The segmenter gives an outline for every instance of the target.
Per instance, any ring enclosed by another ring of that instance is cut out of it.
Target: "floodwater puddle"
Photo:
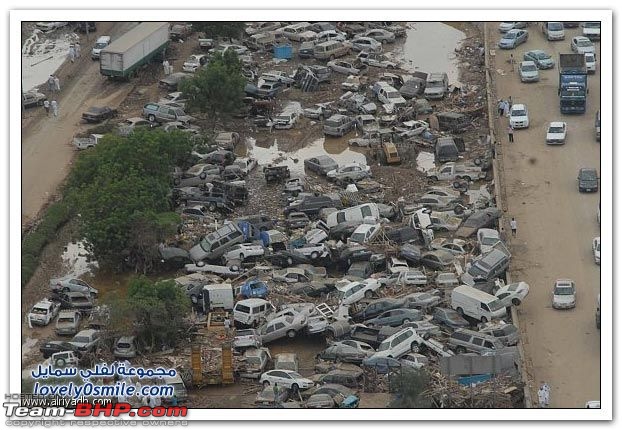
[[[456,59],[455,49],[466,36],[464,33],[449,25],[439,22],[410,22],[406,31],[406,38],[401,52],[395,51],[402,56],[404,69],[412,72],[417,71],[429,73],[440,72],[447,72],[450,84],[459,81],[459,72]]]
[[[92,273],[92,270],[98,268],[98,262],[89,260],[89,254],[86,249],[85,244],[83,241],[69,243],[61,256],[66,273],[66,275],[77,277]]]
[[[258,146],[256,140],[251,137],[247,138],[245,142],[245,154],[240,155],[252,157],[257,159],[260,166],[271,164],[276,165],[287,165],[292,173],[299,174],[304,174],[304,160],[311,157],[321,155],[327,155],[334,159],[339,165],[353,162],[366,163],[366,158],[364,152],[359,152],[348,145],[348,140],[351,136],[340,138],[328,138],[322,137],[313,141],[308,145],[302,148],[292,152],[287,152],[279,150],[278,137],[275,137],[269,147]]]

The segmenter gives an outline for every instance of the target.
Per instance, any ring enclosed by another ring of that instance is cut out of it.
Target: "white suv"
[[[514,104],[510,111],[510,116],[509,120],[511,125],[514,129],[525,128],[529,128],[529,122],[528,111],[526,105],[522,104]]]
[[[423,340],[416,332],[414,328],[405,328],[386,339],[380,344],[376,353],[371,357],[388,357],[397,359],[410,352],[419,352],[422,348]]]

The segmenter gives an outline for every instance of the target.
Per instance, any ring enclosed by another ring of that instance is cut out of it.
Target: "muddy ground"
[[[22,196],[23,228],[27,228],[56,191],[66,175],[75,153],[70,145],[71,137],[89,129],[79,121],[82,111],[92,105],[106,104],[119,108],[120,118],[138,116],[145,102],[156,100],[165,93],[156,86],[163,73],[160,66],[154,64],[143,70],[138,78],[128,83],[111,83],[99,75],[98,62],[92,62],[85,45],[82,58],[74,64],[65,63],[57,73],[61,79],[62,90],[58,99],[62,112],[58,119],[46,118],[42,109],[31,109],[23,120],[23,192]],[[416,156],[427,148],[417,148],[403,155],[403,163],[398,166],[384,166],[374,161],[364,149],[350,149],[346,140],[356,136],[353,132],[341,139],[324,139],[321,123],[302,118],[293,130],[278,130],[256,129],[243,119],[229,119],[218,124],[217,128],[239,132],[243,143],[235,151],[240,155],[261,153],[267,160],[287,163],[295,174],[303,175],[302,164],[305,148],[327,153],[342,162],[367,159],[372,167],[374,179],[384,186],[386,200],[395,202],[400,195],[410,200],[425,184],[423,173],[417,169]],[[481,41],[478,28],[471,24],[451,24],[466,33],[466,38],[459,62],[460,82],[473,90],[467,99],[457,94],[442,103],[448,110],[475,105],[484,105],[485,83],[480,60],[472,54]],[[60,258],[68,241],[78,240],[76,223],[72,222],[59,231],[57,239],[44,250],[40,266],[27,286],[23,289],[22,306],[24,313],[46,293],[49,278],[66,273]],[[266,184],[261,171],[257,168],[247,180],[250,187],[250,202],[237,209],[235,215],[264,214],[277,218],[281,215],[280,186]],[[240,385],[192,392],[191,405],[217,407],[248,407],[249,398],[242,396],[246,386]],[[282,93],[278,101],[277,111],[289,101],[299,101],[303,108],[318,103],[331,101],[342,94],[340,86],[346,76],[335,75],[331,84],[321,86],[319,91],[308,93],[292,88]],[[308,342],[303,339],[287,345],[288,352],[296,352],[301,359],[302,374],[312,374],[315,354],[324,348],[324,342]],[[109,291],[123,289],[130,274],[119,275],[100,271],[92,278],[84,277],[105,295]],[[184,58],[198,51],[195,35],[182,44],[173,44],[170,53],[175,71],[180,71]],[[463,135],[468,148],[476,150],[479,137],[485,133],[486,118],[482,115],[474,121],[473,128]],[[293,71],[299,63],[313,64],[313,60],[293,61],[276,65],[266,56],[256,58],[262,70],[278,70]],[[22,335],[24,343],[54,337],[52,327],[30,329],[24,324]],[[362,399],[361,406],[380,407],[387,403],[387,395],[370,393]],[[98,23],[98,34],[121,34],[124,23]],[[305,176],[308,186],[327,191],[331,186],[322,178],[312,174]],[[28,365],[40,360],[37,344],[24,354],[23,364]],[[400,41],[388,47],[389,55],[399,55]],[[385,70],[372,68],[368,76],[371,81]],[[270,345],[274,355],[280,347],[278,342]],[[166,274],[158,277],[172,277]]]

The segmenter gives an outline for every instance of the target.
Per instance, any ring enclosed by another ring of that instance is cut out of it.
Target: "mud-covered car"
[[[113,117],[117,116],[118,112],[117,109],[111,108],[106,106],[104,107],[91,107],[85,112],[81,114],[82,119],[88,123],[97,123]]]

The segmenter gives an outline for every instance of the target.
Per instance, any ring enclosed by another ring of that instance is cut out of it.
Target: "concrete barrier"
[[[487,28],[488,22],[484,22],[483,32],[485,55],[485,71],[486,83],[487,105],[489,132],[493,148],[494,156],[492,165],[493,171],[494,190],[497,207],[503,211],[499,223],[500,229],[505,230],[506,222],[505,212],[507,211],[507,204],[504,189],[504,179],[502,175],[502,158],[503,150],[501,145],[496,136],[495,118],[496,106],[492,103],[496,103],[496,98],[492,83],[491,66],[491,53],[487,35]],[[520,369],[521,379],[524,385],[525,408],[532,408],[533,404],[531,394],[531,386],[527,371],[522,336],[517,346],[520,358]],[[512,305],[511,310],[512,320],[515,326],[520,330],[519,316],[516,307]],[[511,283],[510,273],[507,273],[507,282]]]

